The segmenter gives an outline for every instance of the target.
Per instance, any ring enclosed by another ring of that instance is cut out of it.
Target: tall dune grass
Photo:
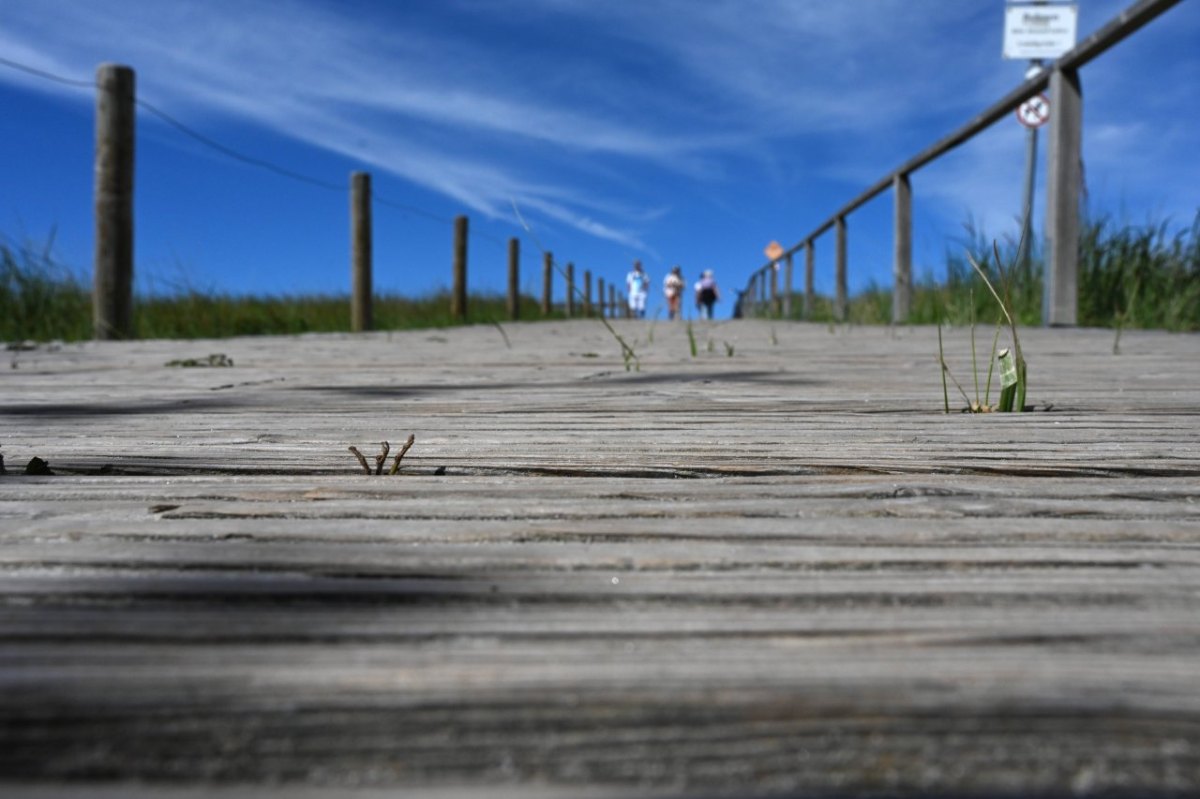
[[[1124,328],[1159,328],[1177,331],[1200,331],[1200,213],[1189,228],[1172,232],[1168,223],[1118,224],[1108,216],[1086,221],[1081,238],[1079,325]],[[135,298],[134,331],[139,338],[213,338],[244,335],[347,331],[350,325],[349,299],[346,295],[243,296],[186,289]],[[54,260],[52,235],[46,244],[34,247],[0,236],[0,340],[77,340],[91,337],[90,285],[83,275]],[[938,281],[927,275],[914,284],[911,324],[995,320],[995,304],[967,258],[967,252],[991,277],[996,275],[992,242],[968,222],[964,239],[947,256],[945,279]],[[447,293],[414,298],[386,295],[376,296],[374,312],[376,330],[453,326]],[[1020,264],[1009,274],[1016,323],[1030,327],[1041,323],[1042,260],[1036,247],[1028,264]],[[860,324],[888,324],[891,317],[891,289],[875,286],[849,299],[848,321]],[[486,323],[508,319],[503,295],[471,296],[468,323]],[[829,297],[817,296],[809,320],[833,321],[833,304]],[[536,298],[522,297],[522,318],[542,319]],[[1010,241],[999,249],[1004,263],[1013,263],[1017,243]],[[792,313],[799,319],[803,303],[795,296]]]
[[[1189,228],[1172,232],[1169,224],[1162,222],[1143,225],[1119,224],[1107,216],[1085,221],[1080,243],[1078,324],[1089,327],[1153,328],[1180,331],[1200,331],[1200,213]],[[927,275],[914,283],[910,324],[934,324],[943,321],[966,325],[972,320],[995,320],[995,303],[968,261],[967,253],[992,277],[998,277],[992,242],[968,222],[964,239],[946,255],[946,276],[940,281]],[[1010,275],[1015,321],[1024,327],[1042,324],[1042,255],[1035,247],[1027,264],[1018,263],[1015,256],[1016,242],[1010,240],[999,249],[1004,264],[1017,263]],[[847,321],[862,324],[889,324],[891,317],[891,288],[873,286],[849,299]],[[810,320],[824,322],[833,321],[833,304],[829,297],[817,297]],[[793,310],[803,305],[794,300]]]
[[[91,302],[89,288],[78,275],[53,259],[53,234],[42,248],[9,241],[0,241],[0,341],[54,339],[74,340],[91,337]]]
[[[136,297],[134,305],[134,333],[137,338],[220,338],[229,336],[349,331],[350,327],[349,295],[245,296],[183,289],[171,293]],[[54,260],[50,243],[38,248],[3,240],[0,244],[0,341],[82,340],[92,336],[90,288],[82,276]],[[376,296],[373,307],[376,330],[446,327],[457,323],[450,313],[449,294],[444,292],[416,298],[388,295]],[[468,323],[491,323],[509,319],[503,295],[472,295],[468,302]],[[521,301],[522,319],[540,319],[539,300],[525,295]]]

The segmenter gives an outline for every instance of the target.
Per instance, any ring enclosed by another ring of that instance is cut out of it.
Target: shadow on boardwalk
[[[194,788],[205,793],[339,795],[351,789],[533,796],[1190,794],[1200,788],[1200,482],[1200,374],[1180,367],[1197,351],[1197,337],[1126,333],[1116,358],[1106,331],[1030,331],[1024,338],[1037,403],[1054,411],[984,418],[943,414],[928,330],[843,329],[744,322],[720,328],[736,354],[692,357],[681,327],[624,325],[641,350],[642,372],[629,374],[598,324],[512,325],[510,348],[489,328],[394,335],[86,345],[37,354],[6,376],[0,439],[11,473],[0,479],[0,780],[34,796]],[[412,434],[418,439],[398,477],[365,476],[345,449]],[[219,346],[233,357],[235,369],[165,369],[165,362]],[[54,477],[15,476],[10,467],[35,453],[62,470]]]

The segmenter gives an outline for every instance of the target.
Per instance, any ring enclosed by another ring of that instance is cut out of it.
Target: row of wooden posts
[[[351,176],[351,247],[352,257],[351,324],[354,332],[372,329],[372,281],[371,176],[365,172],[354,172]],[[562,311],[566,317],[585,316],[629,316],[628,306],[620,301],[617,286],[599,277],[596,281],[597,293],[593,302],[593,275],[589,269],[582,272],[582,286],[576,285],[574,264],[568,261],[562,269],[565,287]],[[468,317],[467,265],[468,261],[469,218],[461,215],[455,218],[453,227],[452,274],[450,297],[450,313],[455,320],[466,321]],[[507,242],[507,278],[506,309],[509,320],[521,319],[520,264],[520,240],[513,236]],[[553,312],[553,276],[557,266],[552,253],[547,251],[542,257],[542,289],[540,312],[545,317]]]
[[[125,65],[103,64],[97,70],[95,173],[95,240],[93,290],[93,330],[96,339],[126,339],[133,335],[133,202],[135,146],[135,72]],[[371,174],[353,171],[350,181],[351,237],[351,326],[354,331],[368,331],[373,327],[372,228]],[[574,263],[567,262],[561,272],[566,285],[562,312],[567,316],[628,316],[627,304],[619,301],[618,286],[597,278],[597,293],[593,302],[593,275],[588,269],[582,273],[582,286],[576,286]],[[455,320],[468,320],[467,262],[468,250],[468,217],[459,215],[453,225],[452,274],[450,313]],[[507,316],[513,320],[521,318],[519,273],[520,243],[516,237],[508,240]],[[543,253],[541,313],[546,316],[554,312],[553,291],[556,266],[552,253]]]
[[[1181,0],[1139,0],[1040,73],[1032,76],[972,120],[912,158],[861,193],[791,247],[752,273],[741,298],[741,308],[744,315],[766,314],[791,318],[793,259],[803,249],[806,267],[802,318],[810,318],[814,301],[814,252],[817,238],[832,228],[836,232],[833,312],[836,319],[845,320],[848,308],[847,275],[847,215],[891,187],[893,194],[893,322],[905,322],[910,314],[912,295],[912,173],[1009,115],[1024,102],[1048,88],[1050,108],[1045,230],[1045,273],[1043,319],[1046,326],[1073,326],[1077,324],[1080,215],[1083,188],[1082,149],[1083,102],[1079,69],[1175,5]]]

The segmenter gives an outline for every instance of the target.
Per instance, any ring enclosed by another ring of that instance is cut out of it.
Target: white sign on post
[[[1056,59],[1074,47],[1076,42],[1078,8],[1076,4],[1012,3],[1005,8],[1005,24],[1003,44],[1003,57],[1007,59]]]

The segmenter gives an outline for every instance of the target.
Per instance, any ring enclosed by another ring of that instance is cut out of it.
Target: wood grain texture
[[[614,322],[640,356],[640,371],[626,371],[617,344],[598,321],[493,328],[194,342],[103,342],[11,353],[0,383],[0,630],[0,787],[49,796],[152,787],[258,796],[379,790],[579,796],[830,795],[1189,794],[1200,788],[1200,336],[1126,332],[1115,357],[1111,331],[1027,331],[1033,414],[942,415],[934,330],[841,328],[746,321],[695,326],[695,359],[682,323]],[[397,444],[412,432],[417,438],[397,477],[364,475],[346,446],[372,457],[383,438]],[[968,331],[949,331],[946,352],[955,375],[972,392]],[[168,360],[228,355],[233,368],[169,368]],[[54,477],[19,474],[33,455],[49,460]]]

